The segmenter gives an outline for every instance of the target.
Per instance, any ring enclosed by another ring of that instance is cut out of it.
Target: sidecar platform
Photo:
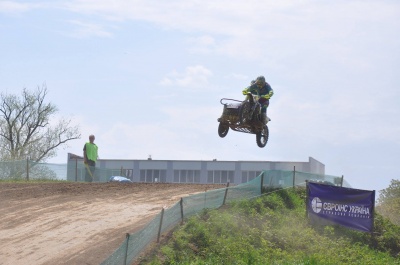
[[[233,99],[223,98],[220,101],[221,104],[224,105],[223,110],[223,112],[220,118],[218,118],[218,122],[225,123],[229,123],[229,125],[234,124],[239,124],[239,111],[242,101],[237,100]]]

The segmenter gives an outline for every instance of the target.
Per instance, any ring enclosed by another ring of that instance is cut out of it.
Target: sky
[[[52,120],[67,118],[80,128],[82,138],[58,149],[58,155],[47,162],[66,163],[68,152],[81,155],[83,146],[91,133],[95,135],[101,159],[146,159],[150,156],[155,160],[216,160],[233,161],[242,160],[307,162],[310,156],[325,164],[325,174],[342,177],[354,188],[378,191],[389,187],[391,179],[400,179],[400,2],[394,0],[364,1],[340,0],[335,1],[209,0],[112,0],[90,0],[14,1],[0,0],[0,89],[2,93],[20,94],[24,88],[31,90],[44,86],[48,88],[47,100],[57,106],[59,110]],[[217,136],[218,120],[222,113],[221,98],[243,100],[242,90],[259,75],[264,75],[274,91],[268,110],[270,136],[266,147],[258,148],[254,135],[232,131],[224,138]]]

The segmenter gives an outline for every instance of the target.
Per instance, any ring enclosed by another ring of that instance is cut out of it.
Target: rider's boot
[[[261,113],[262,121],[264,124],[267,124],[269,120],[266,114],[267,113]]]

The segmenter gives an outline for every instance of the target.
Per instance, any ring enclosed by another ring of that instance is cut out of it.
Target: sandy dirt
[[[0,265],[34,264],[100,264],[120,246],[124,240],[126,233],[133,233],[149,222],[162,208],[172,206],[183,197],[207,190],[224,187],[220,185],[147,183],[122,184],[118,183],[44,183],[40,184],[18,183],[14,184],[0,183]]]

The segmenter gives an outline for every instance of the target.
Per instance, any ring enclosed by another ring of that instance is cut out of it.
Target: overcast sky
[[[45,84],[48,89],[47,99],[59,108],[58,117],[71,118],[81,129],[82,139],[70,142],[69,146],[58,151],[58,156],[48,161],[55,163],[66,163],[68,152],[81,155],[83,145],[88,139],[89,134],[95,134],[100,157],[104,159],[146,159],[150,156],[157,160],[240,160],[293,161],[306,162],[310,156],[325,164],[326,174],[344,177],[356,189],[380,190],[389,186],[390,179],[400,179],[400,2],[392,0],[368,1],[303,1],[167,0],[94,0],[8,1],[0,0],[0,86],[2,92],[19,94],[23,88],[32,90]],[[241,92],[257,75],[264,75],[275,92],[268,109],[270,138],[266,148],[258,148],[254,135],[230,131],[224,139],[217,135],[218,119],[222,112],[221,97],[243,100]]]

